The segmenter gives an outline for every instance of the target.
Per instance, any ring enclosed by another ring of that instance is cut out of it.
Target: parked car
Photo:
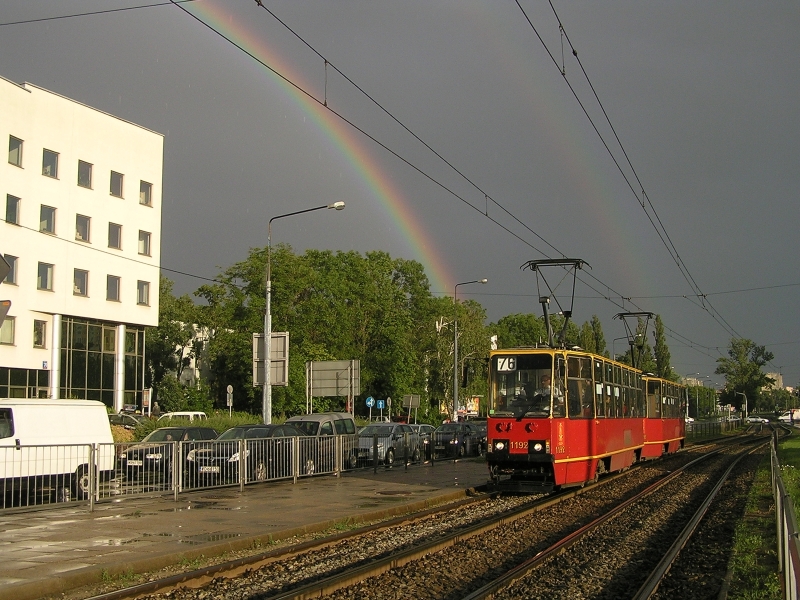
[[[245,441],[245,482],[291,477],[294,475],[294,438],[304,437],[304,433],[290,424],[254,424],[236,426],[224,431],[212,444],[190,451],[187,461],[194,482],[200,485],[235,482],[239,481],[241,439]],[[298,463],[299,467],[305,474],[309,468],[309,462],[301,459]]]
[[[182,419],[190,421],[207,419],[206,413],[201,411],[179,411],[177,412],[167,412],[158,417],[158,421]]]
[[[340,465],[345,466],[353,460],[352,451],[357,430],[353,418],[349,413],[337,412],[326,412],[294,416],[287,419],[286,423],[296,427],[302,431],[306,436],[315,438],[302,440],[301,445],[307,453],[313,464],[309,464],[308,474],[315,472],[333,473],[337,467],[336,436],[353,436],[347,438],[347,443],[339,446],[342,452]]]
[[[126,413],[108,414],[109,423],[112,425],[116,425],[124,427],[125,429],[132,430],[136,428],[146,417],[142,415],[137,415]]]
[[[370,424],[359,431],[358,447],[354,450],[357,464],[370,464],[374,459],[375,436],[377,436],[377,454],[379,462],[391,467],[395,460],[407,456],[413,463],[420,459],[419,436],[410,425],[390,422],[380,422]]]
[[[478,454],[482,454],[486,451],[488,443],[488,427],[486,421],[470,421],[466,424],[474,429],[479,443]]]
[[[428,424],[411,424],[410,427],[418,434],[420,451],[422,456],[425,460],[430,460],[432,456],[432,438],[435,427]]]
[[[747,417],[746,422],[751,423],[770,423],[769,419],[765,418],[755,415],[751,415]]]
[[[687,416],[685,418],[685,423],[690,424],[695,422],[695,420],[693,417]]]
[[[446,423],[437,428],[433,434],[434,452],[434,457],[441,457],[445,456],[460,457],[471,455],[479,455],[481,447],[481,433],[471,424],[464,422]]]
[[[172,474],[173,454],[176,442],[204,442],[214,440],[218,434],[213,428],[203,427],[188,426],[184,427],[164,427],[154,430],[141,441],[125,449],[120,458],[120,468],[127,479],[137,479],[147,476],[148,478],[170,480]],[[197,443],[184,444],[186,456],[197,448]]]

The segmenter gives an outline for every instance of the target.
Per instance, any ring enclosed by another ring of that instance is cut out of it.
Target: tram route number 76
[[[497,370],[500,372],[507,372],[516,371],[516,357],[511,356],[509,357],[498,357],[497,362]]]

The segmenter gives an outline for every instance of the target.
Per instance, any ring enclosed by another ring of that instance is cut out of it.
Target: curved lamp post
[[[453,421],[457,423],[458,417],[458,382],[459,378],[458,373],[458,344],[457,321],[457,289],[459,286],[477,283],[486,284],[489,280],[485,278],[480,280],[474,280],[465,282],[457,283],[454,288],[454,361],[453,414]]]
[[[264,322],[264,357],[265,369],[264,384],[262,392],[262,419],[264,424],[271,424],[272,403],[271,384],[271,335],[272,331],[271,316],[271,226],[273,221],[278,219],[324,209],[330,209],[341,210],[345,208],[345,202],[340,201],[334,203],[284,214],[273,217],[268,221],[268,256],[266,274],[266,304]]]

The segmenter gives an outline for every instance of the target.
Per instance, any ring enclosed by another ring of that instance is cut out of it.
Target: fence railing
[[[800,554],[798,537],[800,534],[796,514],[791,496],[787,492],[781,476],[780,464],[777,457],[777,431],[772,436],[770,451],[772,490],[776,508],[776,521],[779,568],[782,579],[785,598],[792,600],[798,599],[798,577],[800,573]]]
[[[718,434],[734,430],[741,427],[741,421],[736,421],[717,420],[713,421],[694,421],[685,425],[686,436],[690,438],[697,437],[704,437]]]
[[[29,506],[55,505],[88,500],[90,511],[96,502],[122,497],[157,493],[178,495],[188,491],[226,486],[243,488],[252,483],[281,480],[296,480],[306,477],[380,465],[385,467],[446,457],[436,455],[432,440],[406,434],[401,436],[363,436],[353,435],[200,441],[136,442],[66,446],[28,446],[0,448],[0,490],[2,494],[1,509]]]

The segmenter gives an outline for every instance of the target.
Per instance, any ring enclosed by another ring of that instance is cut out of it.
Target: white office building
[[[28,83],[21,85],[0,78],[0,139],[8,141],[8,160],[0,162],[0,183],[4,222],[0,222],[0,251],[12,268],[0,287],[0,300],[11,300],[11,307],[0,331],[0,397],[37,397],[98,399],[118,410],[125,404],[142,405],[145,327],[158,325],[163,135]]]

